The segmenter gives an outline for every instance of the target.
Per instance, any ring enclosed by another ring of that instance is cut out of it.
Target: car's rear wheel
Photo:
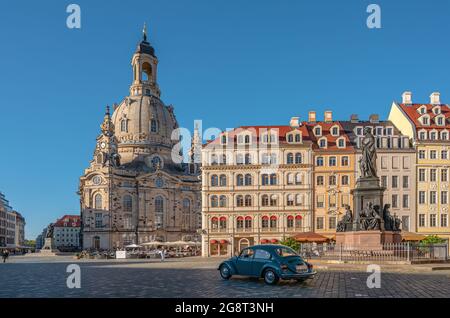
[[[264,280],[266,284],[270,285],[274,285],[279,281],[279,277],[278,276],[273,269],[267,269],[264,273]]]
[[[232,275],[231,272],[230,268],[226,265],[221,265],[220,270],[220,274],[222,278],[222,279],[226,280],[230,279]]]

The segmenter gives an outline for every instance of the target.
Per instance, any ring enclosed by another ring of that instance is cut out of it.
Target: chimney
[[[404,104],[411,105],[412,103],[412,92],[408,91],[407,91],[402,94],[402,103]]]
[[[369,119],[370,123],[379,123],[379,115],[377,114],[373,114],[369,116]]]
[[[358,115],[356,114],[352,114],[350,118],[351,123],[358,123],[359,121]]]
[[[333,120],[332,115],[332,111],[325,111],[324,114],[324,121],[327,122],[332,122]]]
[[[430,103],[434,105],[441,105],[440,98],[440,93],[438,92],[433,92],[430,96]]]
[[[290,127],[293,128],[298,128],[300,125],[299,121],[299,117],[292,117],[290,121]]]
[[[316,122],[316,112],[314,111],[309,111],[308,116],[308,121],[312,123]]]

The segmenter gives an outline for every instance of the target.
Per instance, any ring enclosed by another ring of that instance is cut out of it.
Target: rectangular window
[[[426,202],[426,192],[424,191],[419,191],[419,204],[425,204]]]
[[[341,205],[343,208],[345,205],[349,205],[349,195],[345,194],[344,193],[341,197],[342,204]]]
[[[324,218],[322,217],[317,217],[316,220],[316,226],[317,230],[323,230],[324,228]]]
[[[448,159],[448,151],[444,150],[442,150],[441,153],[441,159],[445,160]]]
[[[437,154],[436,150],[431,150],[430,153],[430,159],[437,159]]]
[[[403,208],[409,208],[409,195],[405,194],[403,196]]]
[[[403,232],[404,231],[409,231],[409,226],[410,220],[409,216],[402,216],[402,224],[401,224]]]
[[[329,220],[329,229],[336,229],[336,217],[330,217]]]
[[[419,159],[424,159],[426,158],[426,154],[425,150],[419,150],[419,155],[418,153]]]
[[[423,227],[427,226],[425,224],[425,214],[419,214],[419,227]]]
[[[403,157],[403,169],[410,169],[410,158],[408,157]]]
[[[430,191],[430,198],[429,203],[432,204],[436,204],[437,202],[437,192],[435,191]]]
[[[409,188],[409,177],[407,176],[403,176],[403,188],[405,189]]]
[[[317,176],[317,180],[316,184],[319,186],[324,185],[324,177],[322,176]]]
[[[430,182],[436,182],[437,178],[436,179],[437,175],[437,169],[430,169]]]
[[[398,208],[398,195],[394,194],[393,196],[392,194],[392,207],[394,208]]]
[[[448,169],[442,169],[441,172],[441,181],[443,182],[447,182],[448,180]]]
[[[317,207],[319,208],[323,208],[324,206],[324,196],[322,195],[318,195],[317,198]]]
[[[441,227],[448,227],[448,218],[447,214],[441,214]]]
[[[443,205],[447,205],[448,203],[448,192],[446,191],[441,191],[441,204]]]
[[[382,176],[381,179],[381,186],[387,188],[388,185],[387,176]]]
[[[425,169],[419,169],[419,181],[421,182],[425,182],[426,180],[426,176]]]
[[[437,226],[436,221],[436,214],[430,214],[429,226],[431,227],[435,227]]]
[[[392,157],[392,168],[395,169],[399,169],[399,158],[397,156],[393,156],[395,157]]]
[[[398,176],[392,176],[392,188],[398,188]]]
[[[331,194],[329,197],[329,207],[331,208],[335,208],[337,205],[336,199],[336,195],[335,194]]]
[[[103,226],[103,218],[102,213],[95,213],[95,227],[98,228],[102,228]]]
[[[381,168],[384,169],[388,169],[388,161],[386,156],[382,156],[381,159]]]

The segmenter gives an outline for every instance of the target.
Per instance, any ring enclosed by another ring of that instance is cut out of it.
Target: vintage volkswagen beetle
[[[292,249],[286,246],[280,245],[256,245],[242,250],[239,256],[235,256],[221,263],[218,268],[223,279],[228,280],[234,275],[264,278],[265,283],[272,285],[277,283],[281,279],[286,280],[295,279],[298,281],[302,281],[313,278],[316,273],[313,269],[312,265],[304,260]]]

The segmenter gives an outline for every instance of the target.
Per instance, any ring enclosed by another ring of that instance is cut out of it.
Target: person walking
[[[161,258],[161,262],[163,262],[165,259],[165,250],[163,247],[160,251]]]
[[[8,250],[4,250],[3,253],[2,258],[3,256],[3,263],[6,263],[7,258],[9,257],[9,253]]]

